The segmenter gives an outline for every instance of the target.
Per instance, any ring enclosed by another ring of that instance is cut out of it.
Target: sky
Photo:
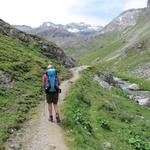
[[[103,26],[109,23],[113,18],[117,16],[124,11],[128,9],[135,8],[141,8],[146,7],[147,3],[147,0],[0,0],[0,19],[2,19],[7,22],[14,25],[14,24],[21,25],[28,25],[34,27],[36,27],[40,25],[44,22],[52,22],[58,24],[65,24],[73,22],[84,22],[88,24],[95,25],[103,25]]]

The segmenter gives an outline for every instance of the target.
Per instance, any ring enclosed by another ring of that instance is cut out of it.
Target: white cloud
[[[70,16],[67,11],[70,6],[76,1],[74,0],[11,0],[13,1],[7,0],[0,0],[1,7],[0,12],[0,18],[1,18],[6,21],[7,21],[12,24],[28,24],[34,26],[36,26],[40,24],[45,21],[49,21],[61,23],[62,22],[68,21],[70,20]]]
[[[147,0],[124,0],[125,6],[124,4],[124,8],[123,6],[124,10],[130,9],[133,8],[143,8],[147,6]]]
[[[38,26],[44,22],[49,21],[51,22],[64,24],[72,22],[83,22],[93,24],[99,24],[101,25],[106,24],[106,21],[101,19],[96,20],[94,17],[90,17],[80,14],[74,13],[78,11],[77,9],[81,9],[85,7],[85,6],[88,1],[72,0],[11,0],[13,1],[7,0],[0,0],[1,7],[0,12],[0,18],[7,22],[11,24],[29,25],[34,27]],[[74,8],[77,8],[73,10],[70,10]]]
[[[123,7],[124,9],[125,10],[131,8],[136,8],[145,7],[146,5],[146,1],[148,0],[110,0],[110,4],[108,0],[0,0],[1,7],[0,10],[0,18],[7,22],[11,24],[17,24],[24,25],[22,24],[33,26],[38,26],[42,23],[46,21],[51,21],[51,22],[64,24],[72,22],[81,22],[81,21],[86,23],[104,25],[110,21],[110,16],[109,19],[105,17],[103,12],[108,13],[106,14],[111,15],[111,11],[114,11],[114,7],[120,8],[119,12],[119,14]],[[97,11],[99,14],[94,14],[90,13],[94,10],[98,10]],[[99,9],[102,11],[99,13]]]

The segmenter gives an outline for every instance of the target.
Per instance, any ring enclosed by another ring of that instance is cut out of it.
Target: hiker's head
[[[53,68],[53,65],[49,64],[47,67],[47,69],[49,69]]]

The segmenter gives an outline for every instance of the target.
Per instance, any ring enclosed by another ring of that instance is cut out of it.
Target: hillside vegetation
[[[66,139],[71,150],[86,150],[84,149],[93,150],[103,150],[107,149],[120,150],[150,150],[150,146],[149,137],[150,130],[149,121],[150,121],[149,112],[150,111],[149,107],[142,107],[137,104],[133,101],[129,100],[126,96],[121,90],[117,88],[113,88],[112,92],[109,92],[101,87],[97,82],[93,80],[96,69],[90,68],[83,73],[81,78],[72,88],[71,92],[65,100],[65,105],[63,109],[64,113],[63,125],[64,125],[66,132]]]
[[[145,15],[145,13],[142,13],[141,16],[138,21],[137,24],[132,27],[128,27],[128,28],[122,31],[118,30],[116,30],[102,34],[99,36],[95,37],[92,44],[94,51],[92,51],[88,52],[86,56],[82,59],[81,58],[81,62],[86,63],[90,63],[94,61],[95,59],[95,63],[101,62],[106,60],[107,61],[114,59],[117,59],[114,61],[119,63],[120,59],[123,63],[122,59],[132,59],[133,61],[135,60],[133,57],[132,52],[135,52],[135,54],[141,54],[137,57],[145,56],[144,55],[149,53],[148,50],[150,46],[149,44],[150,36],[150,25],[149,14],[147,18]],[[143,62],[141,62],[139,60],[138,64]]]
[[[14,37],[9,36],[4,34],[0,34],[0,83],[1,81],[0,88],[0,145],[0,149],[3,149],[3,145],[6,140],[11,133],[20,128],[21,124],[28,118],[28,112],[40,102],[43,98],[41,86],[42,84],[41,77],[42,79],[42,74],[48,64],[50,63],[54,64],[60,73],[62,73],[62,80],[71,76],[70,72],[65,67],[61,67],[61,59],[59,62],[59,55],[57,58],[50,52],[46,54],[41,48],[41,45],[36,44],[32,41],[28,42],[21,41],[17,36],[19,36],[19,34]],[[55,50],[57,48],[57,52],[59,52],[58,48],[52,43],[49,43],[49,47]],[[60,56],[63,60],[63,55]],[[62,61],[62,66],[64,62],[66,61]],[[68,58],[65,55],[64,57]],[[44,45],[44,40],[43,43]]]
[[[83,72],[80,79],[73,86],[65,100],[63,108],[63,118],[62,123],[65,130],[66,140],[70,149],[73,150],[105,150],[109,149],[116,150],[150,150],[150,106],[140,106],[134,101],[130,100],[126,93],[125,93],[118,87],[113,86],[110,91],[101,87],[94,79],[95,75],[101,72],[110,74],[115,77],[119,77],[123,80],[138,84],[141,90],[145,90],[150,91],[150,28],[150,12],[149,8],[141,10],[135,25],[120,29],[115,28],[111,31],[103,33],[91,38],[87,45],[80,46],[76,55],[75,53],[77,49],[73,49],[69,53],[79,59],[82,64],[90,65],[90,67]],[[1,149],[3,149],[2,145],[10,134],[20,127],[20,123],[27,119],[27,115],[30,109],[35,106],[42,99],[41,92],[41,79],[42,73],[48,63],[51,62],[55,64],[63,76],[63,80],[71,75],[67,69],[61,69],[59,65],[65,65],[71,67],[75,66],[73,59],[69,58],[54,44],[32,35],[28,35],[17,30],[10,30],[9,33],[2,32],[0,27],[0,56],[1,61],[0,68],[0,79],[2,84],[0,86],[0,123],[0,141]],[[17,39],[15,35],[18,32],[22,34]],[[4,31],[6,31],[11,28],[7,26]]]
[[[71,150],[105,150],[109,149],[118,150],[150,150],[150,110],[149,106],[140,106],[134,101],[130,100],[126,93],[114,86],[111,91],[103,88],[94,80],[94,76],[100,72],[106,72],[111,75],[133,83],[137,83],[142,90],[150,91],[150,71],[149,73],[150,65],[150,28],[149,11],[146,10],[145,12],[141,13],[136,24],[123,30],[118,30],[116,29],[110,32],[105,33],[95,37],[91,43],[87,45],[87,49],[92,50],[85,52],[84,50],[84,55],[81,55],[80,59],[83,64],[87,64],[92,66],[83,73],[81,79],[72,87],[72,91],[65,100],[66,100],[65,105],[63,109],[64,113],[64,117],[63,124],[66,131],[66,139]]]

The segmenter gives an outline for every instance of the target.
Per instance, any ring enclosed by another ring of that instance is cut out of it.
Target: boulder
[[[49,150],[55,150],[56,149],[56,145],[52,144],[49,146]]]
[[[135,84],[130,84],[132,85],[129,85],[128,89],[135,91],[141,90],[140,89],[139,85]]]
[[[97,76],[95,76],[94,79],[96,81],[105,89],[108,89],[106,90],[111,91],[112,90],[112,86],[108,83],[99,77]]]
[[[104,150],[105,149],[113,149],[113,147],[111,143],[107,142],[103,143]]]
[[[20,144],[13,144],[10,146],[10,150],[21,150],[22,145]]]
[[[1,69],[0,72],[0,83],[6,86],[11,88],[12,87],[12,83],[13,79],[12,76],[11,76],[3,71]]]
[[[144,99],[139,99],[138,101],[139,105],[146,106],[150,106],[150,98],[142,98]]]

